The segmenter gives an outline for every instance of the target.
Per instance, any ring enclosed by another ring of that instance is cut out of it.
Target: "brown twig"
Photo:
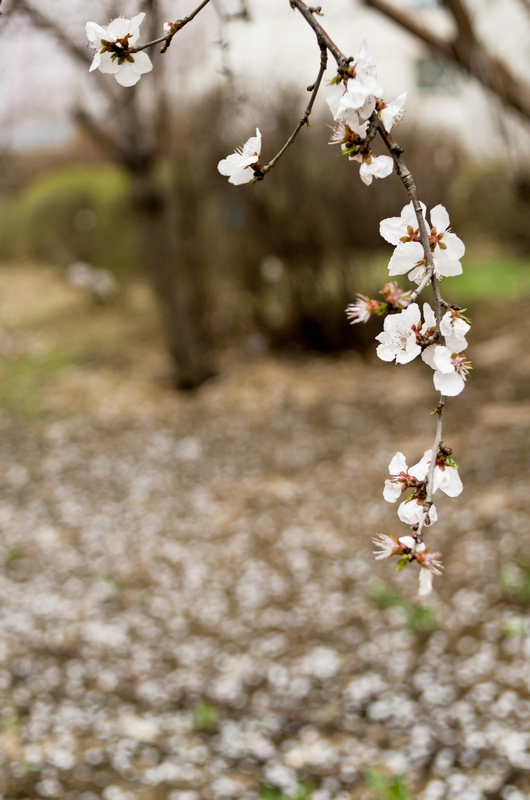
[[[477,39],[471,19],[464,4],[459,0],[444,0],[446,6],[452,15],[457,27],[457,36],[451,40],[443,39],[416,21],[413,15],[405,12],[385,0],[364,0],[365,5],[379,11],[425,43],[436,53],[446,60],[458,64],[485,86],[499,96],[503,102],[523,114],[526,118],[530,118],[530,87],[522,81],[516,78],[504,62],[486,49],[482,43]],[[521,0],[526,7],[530,8],[529,0]]]
[[[335,59],[340,71],[347,69],[348,65],[354,59],[351,57],[346,57],[333,41],[321,25],[314,17],[317,9],[310,7],[302,0],[289,0],[291,8],[298,10],[316,34],[319,47],[323,43]]]
[[[289,147],[295,140],[303,126],[307,124],[327,66],[327,46],[322,42],[320,46],[321,51],[320,68],[314,84],[307,89],[312,92],[304,114],[298,123],[295,129],[285,144],[274,158],[265,166],[257,170],[258,176],[258,180],[263,178],[265,174],[271,171],[279,160]]]
[[[173,23],[173,30],[164,36],[138,46],[127,49],[127,53],[133,54],[144,50],[155,45],[163,43],[163,46],[160,51],[161,53],[165,53],[169,47],[174,36],[186,25],[194,19],[197,15],[211,0],[203,0],[196,9],[187,16]]]

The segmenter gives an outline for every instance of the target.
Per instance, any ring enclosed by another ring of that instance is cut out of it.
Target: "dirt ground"
[[[438,500],[439,522],[428,531],[432,548],[442,552],[446,570],[425,606],[419,605],[415,564],[398,574],[394,563],[373,561],[371,535],[408,532],[381,494],[389,460],[400,449],[413,464],[433,444],[435,395],[431,370],[418,362],[404,368],[349,354],[340,358],[252,359],[235,350],[221,356],[222,375],[193,396],[176,396],[166,385],[166,366],[148,293],[140,285],[110,308],[93,309],[53,272],[28,268],[2,272],[0,415],[0,624],[1,770],[4,798],[66,798],[70,800],[214,800],[218,798],[344,800],[387,798],[523,800],[530,797],[530,501],[527,479],[530,427],[528,321],[514,327],[511,310],[478,312],[470,340],[474,372],[464,393],[448,403],[444,441],[453,448],[465,489],[459,498]],[[382,788],[370,790],[367,769]]]

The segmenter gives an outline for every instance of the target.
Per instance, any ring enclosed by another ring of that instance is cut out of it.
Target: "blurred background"
[[[391,564],[372,561],[370,537],[380,531],[404,534],[381,494],[388,463],[398,449],[414,464],[432,444],[435,391],[420,363],[400,368],[377,361],[374,338],[383,321],[350,327],[343,311],[358,291],[375,297],[385,281],[391,249],[379,236],[379,220],[399,214],[408,199],[396,175],[365,187],[353,165],[328,147],[331,119],[322,88],[310,123],[264,182],[235,188],[217,173],[216,163],[261,128],[264,165],[280,150],[302,114],[320,62],[314,34],[286,0],[213,0],[162,55],[150,49],[154,69],[133,88],[121,88],[111,75],[87,72],[94,52],[86,47],[85,23],[146,12],[141,41],[159,37],[164,23],[193,11],[192,2],[160,0],[140,2],[4,0],[0,20],[0,563],[0,771],[4,798],[65,797],[69,800],[215,800],[219,798],[320,800],[486,798],[517,800],[530,797],[530,520],[527,488],[530,360],[527,349],[530,274],[530,7],[525,0],[326,1],[322,23],[343,51],[355,55],[366,37],[388,102],[407,90],[406,117],[394,130],[428,209],[441,202],[467,248],[462,276],[442,283],[443,298],[466,307],[474,322],[469,353],[475,367],[465,392],[448,406],[445,443],[453,447],[465,487],[462,497],[438,504],[440,521],[429,535],[447,567],[430,602],[419,604],[414,567],[396,576]]]

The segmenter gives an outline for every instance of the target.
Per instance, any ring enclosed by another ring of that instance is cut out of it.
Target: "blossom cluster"
[[[395,248],[388,264],[389,277],[405,275],[419,286],[416,291],[400,288],[396,281],[388,281],[379,292],[384,300],[374,300],[362,294],[345,310],[350,323],[366,322],[374,315],[385,315],[382,332],[377,335],[377,355],[382,361],[407,364],[419,356],[433,371],[433,386],[442,394],[436,410],[440,416],[434,447],[409,469],[403,453],[397,452],[389,464],[391,478],[385,481],[384,499],[393,503],[409,492],[398,508],[398,519],[411,527],[412,533],[398,538],[384,534],[375,539],[378,559],[400,555],[398,570],[415,560],[420,564],[420,595],[431,591],[432,576],[440,574],[441,564],[438,553],[431,553],[423,541],[423,528],[437,521],[437,511],[432,499],[438,488],[451,498],[460,495],[462,485],[451,450],[441,442],[441,414],[447,396],[455,396],[463,392],[471,367],[465,353],[470,324],[460,307],[443,301],[439,295],[438,280],[462,273],[461,259],[465,252],[464,243],[451,231],[448,211],[441,204],[437,205],[428,212],[398,170],[411,199],[398,216],[385,219],[380,223],[380,235]],[[360,164],[360,178],[369,186],[374,178],[384,178],[392,173],[399,156],[388,135],[395,123],[403,118],[406,92],[388,104],[382,99],[383,89],[378,83],[375,61],[364,42],[354,59],[338,59],[339,73],[330,81],[327,102],[335,122],[330,144],[340,146],[342,154]],[[143,50],[157,41],[135,47],[145,14],[141,13],[129,20],[119,16],[104,27],[94,22],[87,23],[86,31],[90,46],[96,51],[90,69],[113,74],[120,85],[133,86],[153,65]],[[218,171],[234,185],[245,184],[263,178],[291,143],[307,119],[322,77],[322,71],[316,82],[308,109],[285,147],[267,167],[260,167],[261,130],[218,164]],[[421,310],[415,299],[430,282],[435,290],[435,310],[426,302]],[[393,156],[373,155],[371,144],[378,131]],[[163,29],[166,47],[183,22],[165,22]]]

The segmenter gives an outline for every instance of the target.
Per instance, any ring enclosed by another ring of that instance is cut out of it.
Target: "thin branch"
[[[172,23],[172,31],[164,36],[141,45],[127,49],[123,54],[133,54],[144,50],[155,45],[163,43],[160,53],[165,53],[169,47],[175,34],[195,18],[200,11],[211,1],[209,0],[203,0],[196,9],[187,16]]]
[[[82,62],[85,66],[91,63],[93,56],[92,52],[72,41],[53,20],[47,17],[25,0],[15,0],[12,10],[17,10],[27,15],[35,26],[48,31],[52,33],[66,51],[77,60]]]
[[[410,15],[384,0],[364,0],[365,5],[375,10],[379,11],[415,36],[426,42],[429,46],[437,51],[446,58],[451,60],[452,56],[452,52],[450,44],[445,40],[432,32]]]
[[[443,412],[445,405],[445,397],[440,393],[440,399],[436,411],[438,416],[434,443],[433,445],[432,456],[427,479],[427,492],[425,501],[423,507],[423,514],[418,526],[417,535],[421,537],[422,533],[428,514],[433,503],[434,472],[436,467],[436,461],[442,440],[442,434]]]
[[[379,11],[427,44],[432,50],[443,58],[464,68],[467,72],[500,97],[502,101],[530,119],[530,86],[515,77],[506,64],[498,57],[488,52],[475,35],[473,25],[465,6],[460,0],[445,0],[445,4],[453,17],[458,31],[456,38],[452,40],[444,40],[418,23],[411,15],[399,10],[385,0],[364,0],[365,5]]]
[[[307,89],[312,92],[308,104],[303,116],[300,120],[295,129],[285,144],[274,158],[264,167],[256,171],[258,174],[258,180],[262,179],[266,173],[270,172],[289,147],[295,140],[303,126],[307,124],[317,95],[321,84],[324,73],[327,67],[328,58],[326,45],[322,43],[320,46],[321,50],[320,68],[315,83]]]
[[[320,9],[310,7],[302,0],[289,0],[291,8],[298,10],[314,31],[316,35],[320,48],[323,43],[336,60],[340,72],[344,71],[353,59],[352,57],[346,57],[333,41],[327,33],[314,17],[314,13],[320,13]]]

